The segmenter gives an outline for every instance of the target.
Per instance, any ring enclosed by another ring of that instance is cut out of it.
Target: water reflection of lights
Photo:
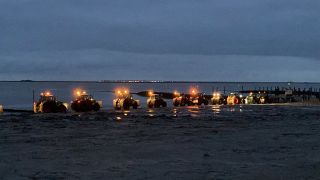
[[[123,111],[123,115],[125,116],[129,116],[127,115],[131,112],[127,110],[125,111]]]
[[[116,119],[117,120],[119,121],[123,119],[119,116],[117,116]]]
[[[156,111],[153,109],[148,109],[147,112],[149,117],[154,117],[155,116],[154,112]]]
[[[233,112],[243,112],[243,107],[241,106],[231,106],[228,110],[228,111]]]
[[[215,106],[212,106],[212,110],[214,114],[219,114],[221,111],[221,106],[217,105],[213,105]]]
[[[175,107],[172,111],[173,115],[173,117],[177,117],[178,111]]]
[[[188,112],[190,112],[192,117],[199,117],[200,115],[200,110],[198,106],[189,106],[188,108],[187,106]]]
[[[240,109],[238,110],[241,112],[243,112],[243,106],[239,106]]]
[[[175,107],[172,111],[174,111],[172,112],[176,114],[178,111]]]

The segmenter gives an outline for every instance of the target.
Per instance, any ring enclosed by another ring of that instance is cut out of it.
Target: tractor
[[[149,97],[147,101],[147,104],[149,108],[156,108],[163,107],[167,107],[167,103],[159,94],[155,94],[151,92],[149,92]]]
[[[238,95],[234,93],[231,93],[227,98],[227,104],[230,105],[234,105],[241,104],[242,100],[242,98]]]
[[[198,106],[204,105],[208,105],[209,103],[209,102],[205,97],[203,93],[198,93],[194,94],[191,94],[190,99],[192,105],[200,105]]]
[[[68,108],[68,107],[67,103],[63,103],[63,102],[57,100],[55,96],[50,92],[49,91],[47,92],[41,93],[38,102],[34,102],[34,107],[33,105],[34,113],[66,113]]]
[[[98,111],[101,109],[102,105],[102,101],[97,101],[94,99],[92,95],[87,94],[87,92],[79,90],[77,90],[75,94],[76,98],[76,99],[71,102],[71,109],[76,112],[85,112],[94,111]]]
[[[219,93],[215,92],[216,93],[213,93],[211,100],[212,105],[221,105],[226,104],[226,100],[224,96]]]
[[[245,99],[245,104],[256,104],[257,102],[257,98],[252,92],[250,93],[249,94]]]
[[[259,93],[256,98],[257,98],[257,103],[260,104],[264,104],[271,103],[270,99],[268,94],[264,93]]]
[[[177,93],[179,92],[174,92],[173,104],[175,107],[182,106],[187,106],[185,105],[191,106],[192,104],[192,102],[190,100],[190,96],[183,94]]]
[[[140,105],[140,101],[139,100],[135,100],[132,95],[128,90],[117,90],[116,93],[116,99],[113,100],[113,107],[117,110],[128,110],[132,107],[133,109],[137,109]]]

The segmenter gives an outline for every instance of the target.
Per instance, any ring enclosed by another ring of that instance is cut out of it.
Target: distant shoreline
[[[294,82],[290,81],[286,82],[272,82],[264,81],[266,82],[248,81],[169,81],[149,80],[111,80],[91,81],[80,81],[82,80],[76,81],[78,80],[70,81],[58,81],[60,80],[54,81],[39,81],[27,80],[23,80],[3,81],[0,80],[0,83],[11,82],[19,83],[17,82],[26,83],[52,82],[57,83],[295,83],[314,84],[320,84],[320,82]]]

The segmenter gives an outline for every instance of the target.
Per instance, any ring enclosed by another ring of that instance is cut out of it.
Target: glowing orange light
[[[150,96],[154,95],[153,94],[153,91],[149,91],[148,94]]]
[[[77,96],[86,95],[87,93],[87,92],[80,89],[75,89],[74,91],[74,95]]]
[[[174,95],[176,96],[180,96],[180,93],[178,91],[174,91]]]
[[[128,95],[129,94],[129,90],[128,89],[120,88],[122,89],[119,88],[115,90],[116,95],[120,96],[124,95]]]
[[[198,92],[194,89],[192,89],[191,92],[192,95],[194,95]]]

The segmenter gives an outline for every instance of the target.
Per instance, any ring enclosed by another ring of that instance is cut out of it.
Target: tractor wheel
[[[134,100],[132,107],[133,105],[133,109],[137,109],[138,107],[138,103],[135,101]]]
[[[79,112],[79,109],[76,103],[74,101],[71,105],[71,109],[76,112]]]
[[[155,106],[151,103],[148,103],[148,108],[153,108]]]
[[[67,108],[63,105],[59,105],[58,110],[59,113],[66,113],[67,112]]]
[[[234,104],[239,104],[240,102],[238,98],[235,98],[234,100]]]
[[[100,109],[100,105],[97,103],[96,102],[93,106],[93,111],[99,111]]]
[[[126,101],[124,101],[123,104],[123,110],[129,110],[130,108],[130,102]]]
[[[120,107],[119,101],[116,101],[116,103],[114,109],[117,110],[121,110],[121,105]]]
[[[163,101],[162,106],[163,107],[167,107],[167,102]]]
[[[43,113],[54,113],[56,108],[56,104],[53,102],[46,102],[42,104],[43,108]]]
[[[157,108],[161,107],[160,106],[160,104],[158,100],[156,101],[155,102],[154,107]]]

